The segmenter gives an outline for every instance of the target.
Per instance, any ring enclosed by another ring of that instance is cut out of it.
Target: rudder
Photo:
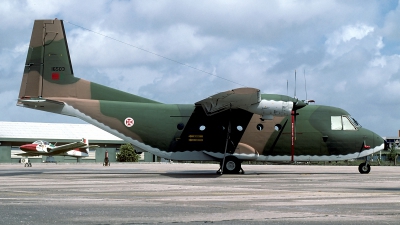
[[[86,144],[86,146],[81,148],[79,148],[79,151],[83,152],[89,155],[89,140],[86,138],[82,138],[82,142]]]
[[[79,79],[74,77],[67,42],[63,24],[63,20],[35,20],[33,28],[27,57],[20,89],[19,98],[26,97],[53,97],[57,85],[52,84],[69,84],[74,83]]]

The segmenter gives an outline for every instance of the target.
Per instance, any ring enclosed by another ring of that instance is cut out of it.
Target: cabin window
[[[353,124],[352,124],[347,116],[331,116],[331,129],[334,130],[356,130],[356,129]]]
[[[183,130],[184,126],[184,124],[183,123],[179,123],[177,126],[178,131],[179,130]]]

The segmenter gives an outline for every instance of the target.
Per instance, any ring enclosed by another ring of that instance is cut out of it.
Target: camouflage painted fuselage
[[[260,119],[260,115],[238,108],[227,110],[211,115],[206,114],[201,106],[194,104],[164,104],[81,79],[74,76],[70,60],[63,24],[61,20],[36,20],[34,27],[20,91],[18,105],[30,108],[78,117],[87,122],[97,126],[131,143],[140,151],[147,151],[164,158],[180,160],[218,160],[222,158],[225,151],[243,160],[270,161],[289,161],[291,157],[292,122],[290,116],[275,116],[270,120]],[[329,161],[350,159],[365,156],[384,149],[383,138],[353,122],[347,112],[339,108],[317,105],[309,105],[297,110],[296,123],[294,161]],[[266,94],[261,95],[261,99],[277,101],[295,102],[297,100],[287,96]],[[333,122],[339,119],[344,123],[350,123],[353,127],[334,127]]]

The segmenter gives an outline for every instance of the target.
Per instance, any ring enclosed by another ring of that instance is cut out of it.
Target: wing
[[[204,109],[205,113],[209,116],[222,112],[229,109],[236,109],[240,108],[249,112],[260,115],[262,119],[271,119],[275,116],[286,116],[290,115],[293,108],[293,101],[281,101],[269,100],[261,99],[260,90],[253,88],[239,88],[228,91],[219,93],[196,103],[195,102],[196,106],[200,106]]]
[[[260,89],[250,88],[239,88],[219,93],[209,97],[194,104],[201,105],[204,110],[206,114],[210,116],[223,111],[230,109],[243,108],[241,109],[247,108],[252,105],[259,103],[261,100],[260,93]]]
[[[56,147],[52,149],[49,149],[49,153],[53,155],[61,154],[66,152],[77,148],[81,148],[87,145],[84,142],[80,141],[79,142],[75,142],[59,146]]]

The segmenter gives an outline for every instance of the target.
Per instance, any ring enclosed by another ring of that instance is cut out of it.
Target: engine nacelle
[[[268,120],[272,120],[274,115],[275,116],[286,116],[291,115],[291,112],[293,108],[293,102],[289,101],[289,102],[282,101],[266,100],[262,100],[257,104],[252,105],[246,109],[247,111],[260,115],[262,119]]]

